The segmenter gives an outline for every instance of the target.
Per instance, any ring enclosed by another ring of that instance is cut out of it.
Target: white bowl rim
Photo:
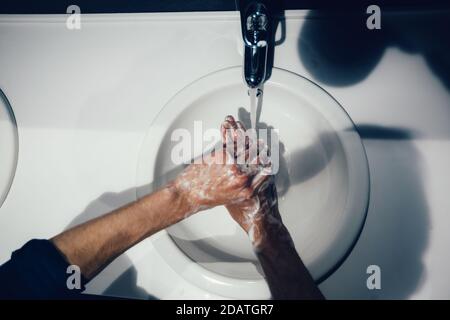
[[[285,85],[289,83],[290,88],[295,87],[295,83],[302,82],[310,87],[312,91],[327,99],[329,103],[334,104],[337,108],[332,109],[338,117],[345,120],[347,126],[338,128],[338,136],[345,130],[353,139],[351,154],[349,148],[349,144],[340,138],[347,158],[354,165],[349,173],[349,191],[353,186],[353,190],[356,194],[357,209],[352,209],[358,219],[355,223],[356,227],[347,248],[333,264],[315,280],[319,283],[323,281],[335,271],[343,263],[354,247],[362,231],[367,215],[370,193],[370,178],[366,152],[353,121],[343,107],[325,90],[317,84],[306,78],[290,71],[274,67],[268,83]],[[171,268],[189,282],[202,289],[227,297],[236,298],[236,292],[239,292],[239,299],[265,299],[270,298],[270,292],[264,279],[256,280],[250,280],[227,277],[216,273],[205,268],[190,259],[176,244],[165,229],[153,244],[158,252]],[[167,102],[154,119],[141,145],[141,160],[143,151],[150,155],[152,163],[146,162],[146,166],[153,168],[162,139],[154,137],[163,137],[168,127],[161,124],[161,118],[168,122],[179,114],[176,109],[180,112],[190,105],[190,101],[199,97],[196,90],[191,90],[194,86],[208,91],[224,86],[224,82],[212,81],[212,77],[221,76],[231,83],[241,80],[235,76],[242,73],[242,66],[234,66],[210,73],[192,82],[180,90]],[[141,186],[153,180],[153,170],[148,170],[149,176],[142,176],[142,161],[138,161],[137,170],[137,186]],[[144,151],[142,147],[150,135],[153,142],[147,145]],[[137,197],[141,196],[137,187]]]
[[[3,174],[9,176],[7,180],[0,190],[0,208],[3,206],[10,192],[12,185],[16,172],[18,160],[19,148],[19,138],[17,124],[15,116],[13,110],[9,101],[6,95],[2,89],[0,89],[0,116],[1,120],[5,121],[4,125],[0,133],[0,136],[6,136],[11,138],[6,142],[6,149],[12,149],[6,156],[9,158],[7,160],[9,164],[7,167],[4,167],[1,169],[9,172]],[[5,156],[3,153],[1,157]]]

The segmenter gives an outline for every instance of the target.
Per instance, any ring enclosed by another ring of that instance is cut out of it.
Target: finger
[[[225,122],[226,122],[230,123],[233,129],[237,129],[237,127],[238,129],[237,124],[233,116],[229,115],[225,118]]]
[[[257,146],[253,143],[250,142],[250,144],[248,148],[248,163],[252,165],[256,165],[257,163],[258,153]]]
[[[241,121],[238,121],[236,122],[237,126],[237,136],[238,138],[245,137],[244,143],[245,148],[248,149],[250,143],[250,139],[248,135],[244,134],[246,133],[246,129],[244,125]]]
[[[254,177],[252,181],[251,188],[254,192],[255,193],[259,191],[259,190],[269,178],[269,176],[264,174],[261,172],[254,176]]]
[[[263,139],[258,139],[257,143],[258,155],[262,153],[267,153],[268,151],[268,147],[266,143]]]
[[[264,149],[259,152],[258,156],[257,163],[263,166],[264,167],[270,166],[271,164],[271,160],[268,148],[267,149],[267,145]]]
[[[251,148],[256,150],[258,146],[258,142],[256,132],[254,129],[249,129],[245,131],[246,137],[246,146],[247,148]]]
[[[235,120],[233,116],[232,115],[228,115],[225,117],[225,121],[234,122]]]
[[[227,147],[223,150],[225,150],[225,161],[224,163],[228,165],[235,164],[235,159],[234,150],[227,145]]]
[[[246,146],[245,153],[245,159],[246,163],[250,163],[250,158],[249,160],[250,154],[250,152],[248,148]]]
[[[224,144],[226,139],[226,129],[224,123],[222,123],[220,127],[221,134],[222,140],[222,144]]]
[[[246,129],[244,125],[241,121],[237,121],[236,124],[237,124],[237,128],[242,130],[245,131],[246,131]]]
[[[267,159],[269,158],[269,151],[268,147],[264,141],[260,139],[256,143],[252,141],[249,146],[250,154],[249,163],[252,164],[256,164],[267,163]],[[264,161],[259,161],[262,160]]]
[[[233,128],[232,124],[230,124],[232,123],[228,121],[224,121],[221,126],[221,128],[225,129],[226,130],[232,130]]]
[[[236,162],[238,164],[243,165],[247,164],[248,153],[247,152],[245,149],[245,148],[237,146],[237,149],[235,149],[236,154],[235,152]]]
[[[237,152],[237,156],[244,156],[248,149],[247,141],[247,137],[242,129],[239,129],[235,130],[235,141],[234,139],[236,154]],[[245,157],[244,161],[246,159]]]
[[[232,133],[233,129],[231,124],[227,121],[224,121],[221,126],[222,142],[224,144],[228,142],[228,139],[231,134],[232,136]]]

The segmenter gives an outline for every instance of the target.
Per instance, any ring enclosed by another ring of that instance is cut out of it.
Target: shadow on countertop
[[[422,260],[424,252],[428,244],[430,223],[428,215],[428,205],[423,186],[422,160],[420,154],[410,139],[415,138],[420,138],[417,133],[401,129],[367,124],[358,126],[358,130],[363,140],[368,157],[371,177],[371,199],[367,219],[360,237],[355,247],[343,265],[329,278],[323,282],[320,286],[326,297],[332,299],[405,299],[410,297],[420,285],[426,274]],[[369,276],[366,272],[368,265],[378,265],[381,270],[381,290],[369,290],[365,284]]]
[[[380,126],[372,124],[359,124],[357,129],[364,143],[369,163],[371,179],[371,196],[367,219],[360,238],[352,252],[340,268],[320,286],[327,298],[340,299],[405,299],[410,297],[420,286],[426,274],[422,260],[429,241],[430,220],[428,214],[428,205],[423,185],[422,157],[411,139],[422,139],[419,133],[401,128]],[[399,12],[382,13],[382,30],[368,30],[365,25],[368,14],[336,11],[311,11],[306,19],[298,41],[298,52],[302,63],[316,82],[337,87],[352,86],[368,77],[378,64],[387,48],[395,47],[407,53],[422,55],[429,68],[442,83],[446,89],[450,91],[450,42],[447,34],[450,29],[450,10],[403,14]],[[366,272],[368,265],[378,265],[381,269],[381,290],[369,290],[365,284],[369,275]]]
[[[152,300],[156,298],[137,285],[137,271],[132,262],[127,256],[126,254],[122,254],[113,261],[108,267],[106,271],[110,274],[118,275],[114,281],[103,291],[102,295],[109,297],[119,297],[141,299]],[[103,215],[113,210],[123,206],[132,201],[135,197],[136,189],[132,188],[118,193],[109,192],[105,193],[95,200],[90,203],[81,214],[76,217],[67,227],[66,230],[85,222]]]
[[[316,81],[333,86],[350,86],[363,80],[374,70],[388,47],[396,47],[410,54],[421,54],[432,71],[442,82],[446,88],[450,90],[450,44],[448,33],[450,26],[450,10],[422,12],[414,12],[403,15],[401,11],[385,12],[382,8],[381,19],[381,30],[370,30],[366,28],[366,20],[369,15],[364,12],[352,12],[335,10],[331,11],[310,11],[302,28],[298,43],[298,51],[301,61]]]

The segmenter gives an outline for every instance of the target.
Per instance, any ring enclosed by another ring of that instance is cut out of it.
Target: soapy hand
[[[274,181],[274,177],[266,175],[264,180],[259,187],[253,194],[251,198],[238,201],[226,205],[226,207],[232,217],[248,234],[253,245],[256,249],[260,246],[267,232],[277,229],[283,226],[281,217],[278,211],[278,201],[276,187]],[[267,152],[267,146],[260,140],[258,141],[257,154],[258,160],[256,164],[260,171],[267,173],[270,169],[270,163],[266,155],[259,154],[262,152]],[[251,144],[256,141],[248,141],[247,149],[251,148]],[[245,131],[245,127],[240,123],[239,128]]]
[[[255,249],[258,249],[261,245],[268,232],[281,228],[283,225],[278,209],[277,191],[272,177],[267,179],[267,180],[251,198],[237,203],[226,205],[226,207],[232,217],[247,233]]]
[[[188,206],[187,215],[206,209],[221,205],[230,205],[251,199],[269,177],[262,172],[257,158],[254,164],[239,164],[236,160],[243,151],[248,158],[249,154],[249,144],[247,139],[243,149],[237,147],[237,143],[238,137],[244,128],[243,124],[238,121],[237,123],[232,116],[227,116],[221,127],[222,135],[222,148],[202,157],[202,162],[190,164],[171,184],[184,199]]]

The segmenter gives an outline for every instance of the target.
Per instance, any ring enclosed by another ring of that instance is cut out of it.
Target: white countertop
[[[0,16],[0,86],[14,110],[19,132],[19,156],[16,174],[9,194],[0,211],[0,264],[8,259],[11,252],[32,238],[47,238],[76,223],[107,212],[135,198],[136,168],[140,145],[153,118],[173,95],[189,83],[211,72],[242,63],[240,26],[237,12],[218,13],[82,15],[82,30],[66,30],[65,16]],[[308,19],[305,11],[294,11],[286,13],[286,40],[276,48],[274,65],[297,73],[315,81],[335,97],[362,131],[371,173],[371,200],[366,224],[356,247],[341,267],[320,286],[327,298],[450,298],[450,278],[443,276],[450,267],[449,198],[450,182],[450,91],[432,70],[422,54],[409,52],[396,45],[388,45],[366,76],[349,84],[326,83],[315,77],[299,55],[298,41],[316,41],[301,32],[304,26],[323,23],[323,19]],[[116,260],[88,285],[88,292],[142,298],[152,295],[162,298],[219,298],[188,283],[170,268],[153,248],[152,241],[158,241],[156,235],[131,249]],[[369,291],[366,286],[366,267],[372,264],[381,266],[382,290]]]

